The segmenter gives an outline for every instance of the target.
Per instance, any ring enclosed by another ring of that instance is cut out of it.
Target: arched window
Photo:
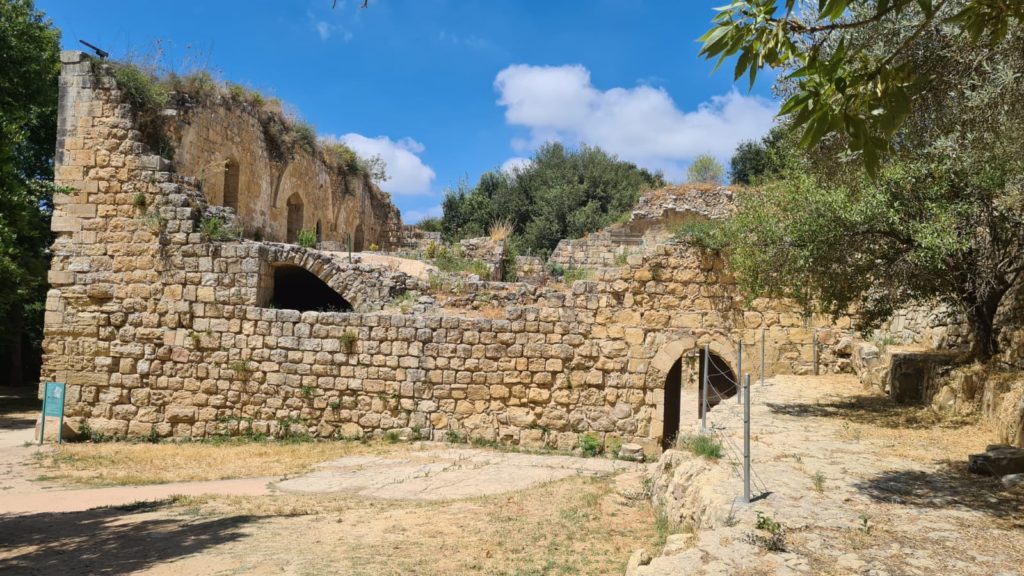
[[[353,310],[352,305],[317,276],[302,267],[289,264],[274,265],[273,274],[273,285],[269,301],[275,308],[297,310],[301,312],[310,311],[329,311],[348,312]]]
[[[239,199],[239,164],[233,159],[228,159],[225,163],[223,195],[223,206],[235,209],[237,212]]]
[[[286,241],[290,243],[294,243],[298,241],[298,237],[303,225],[304,219],[304,208],[302,199],[298,193],[294,193],[287,199],[287,232]]]

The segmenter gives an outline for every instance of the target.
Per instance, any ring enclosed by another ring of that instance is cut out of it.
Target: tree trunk
[[[998,341],[999,329],[995,325],[995,317],[1005,290],[1000,290],[977,302],[968,308],[968,321],[973,333],[973,340],[971,353],[974,358],[980,362],[986,362],[998,353]]]

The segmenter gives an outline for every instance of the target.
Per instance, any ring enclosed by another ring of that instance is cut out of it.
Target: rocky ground
[[[865,391],[852,376],[780,377],[753,388],[752,439],[755,502],[743,505],[738,463],[742,426],[742,408],[730,400],[710,412],[716,435],[725,446],[725,457],[716,465],[688,453],[669,453],[655,469],[656,487],[681,523],[661,556],[631,572],[638,575],[731,574],[808,574],[929,575],[938,574],[1019,575],[1024,568],[1024,490],[1006,488],[996,479],[967,473],[967,454],[983,451],[993,432],[968,422],[944,420],[926,409],[894,406],[884,397]]]

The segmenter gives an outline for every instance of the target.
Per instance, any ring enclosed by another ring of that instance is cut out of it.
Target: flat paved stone
[[[637,469],[641,464],[608,459],[498,452],[466,448],[430,450],[393,457],[351,456],[325,463],[309,474],[275,483],[274,488],[282,491],[311,493],[334,492],[348,492],[369,497],[409,500],[443,500],[469,498],[521,490],[537,484],[553,481],[575,475],[596,476]]]

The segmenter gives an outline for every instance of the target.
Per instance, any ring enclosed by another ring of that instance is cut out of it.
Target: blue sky
[[[260,89],[289,103],[324,136],[340,137],[363,154],[379,153],[387,161],[391,180],[384,184],[409,223],[438,212],[444,190],[465,177],[474,183],[482,172],[516,164],[546,140],[596,144],[642,166],[663,170],[671,180],[681,180],[693,155],[708,152],[726,161],[737,142],[766,133],[776,109],[767,73],[748,94],[745,82],[735,87],[728,64],[712,75],[713,64],[698,58],[696,39],[708,28],[717,0],[373,0],[368,9],[360,9],[361,0],[340,0],[332,11],[331,0],[177,0],[173,2],[36,0],[64,33],[64,48],[77,49],[80,37],[118,56],[153,56],[159,44],[165,66],[182,71],[203,65],[223,79]]]

